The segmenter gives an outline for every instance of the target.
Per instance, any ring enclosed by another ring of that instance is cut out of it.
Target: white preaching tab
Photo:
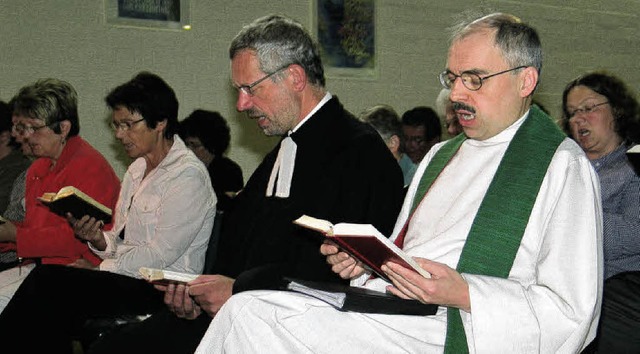
[[[288,198],[290,194],[290,190],[293,173],[295,166],[295,160],[297,149],[297,145],[290,136],[288,136],[282,140],[278,154],[270,176],[270,178],[267,186],[266,195],[268,197],[272,196],[275,188],[275,196],[281,198]]]

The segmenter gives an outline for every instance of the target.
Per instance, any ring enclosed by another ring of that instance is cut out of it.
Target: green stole
[[[485,275],[504,278],[508,277],[539,190],[553,155],[566,136],[553,121],[536,106],[532,106],[528,117],[515,134],[506,151],[476,215],[461,254],[456,271],[461,273]],[[430,161],[416,190],[411,215],[432,184],[449,161],[456,153],[466,138],[463,133],[443,145]],[[466,337],[459,309],[449,307],[448,312],[447,334],[445,345],[445,353],[468,353]]]

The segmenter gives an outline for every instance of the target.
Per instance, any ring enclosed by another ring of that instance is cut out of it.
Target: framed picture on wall
[[[175,30],[186,30],[190,29],[190,0],[105,0],[105,7],[106,23],[114,25],[121,26],[162,29]]]
[[[330,77],[350,77],[368,79],[377,79],[377,65],[375,21],[375,0],[312,0],[312,35],[318,40],[326,74]]]

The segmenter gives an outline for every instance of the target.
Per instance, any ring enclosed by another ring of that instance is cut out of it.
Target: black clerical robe
[[[397,163],[377,132],[368,125],[357,120],[334,97],[323,106],[291,136],[297,145],[297,151],[289,198],[266,197],[267,184],[279,150],[280,143],[267,155],[251,177],[243,191],[238,195],[234,210],[225,216],[214,272],[236,278],[234,293],[245,290],[275,287],[282,275],[314,280],[335,281],[341,280],[332,271],[319,251],[322,240],[316,233],[295,226],[292,221],[304,214],[329,220],[335,222],[371,223],[384,234],[390,235],[403,200],[403,182],[402,173]]]

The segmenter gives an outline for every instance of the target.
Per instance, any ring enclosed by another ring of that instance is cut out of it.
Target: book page
[[[287,285],[287,289],[297,292],[305,294],[316,298],[326,302],[339,309],[343,306],[346,296],[346,294],[342,292],[331,292],[312,288],[294,281],[292,281]]]
[[[56,197],[56,193],[43,193],[43,195],[37,199],[39,199],[42,201],[49,202],[53,201]]]
[[[158,269],[154,268],[142,267],[138,270],[143,279],[152,282],[159,282],[163,281],[179,283],[187,283],[195,279],[199,276],[196,274],[192,274],[176,272]]]
[[[385,236],[380,233],[373,225],[369,224],[342,223],[341,223],[340,223],[333,226],[333,234],[336,235],[364,236],[374,236],[384,242],[389,240]]]
[[[316,218],[304,215],[293,221],[297,225],[311,229],[326,234],[331,233],[332,223],[326,220]]]
[[[111,209],[105,206],[75,187],[71,186],[67,186],[60,189],[60,190],[56,195],[54,199],[60,199],[68,196],[75,195],[98,208],[106,213],[111,214]]]

